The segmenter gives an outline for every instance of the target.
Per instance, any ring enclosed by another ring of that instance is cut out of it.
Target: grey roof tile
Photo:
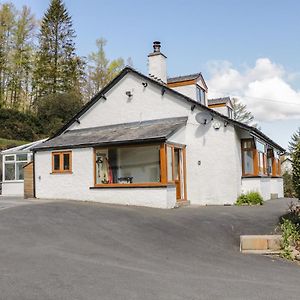
[[[69,148],[82,147],[106,145],[111,144],[121,144],[142,142],[159,141],[165,140],[180,128],[186,124],[187,117],[180,117],[176,118],[172,118],[153,120],[104,126],[84,129],[70,130],[41,144],[34,148],[34,150],[40,150],[52,148],[52,149],[59,148]]]
[[[200,73],[196,73],[194,74],[185,75],[181,76],[173,77],[167,79],[167,83],[171,83],[178,82],[182,81],[193,80],[197,78],[202,74]]]

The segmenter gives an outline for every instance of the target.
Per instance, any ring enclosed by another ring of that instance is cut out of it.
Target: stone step
[[[280,235],[241,235],[240,238],[240,251],[243,253],[264,254],[268,254],[279,253],[281,249],[282,236]]]

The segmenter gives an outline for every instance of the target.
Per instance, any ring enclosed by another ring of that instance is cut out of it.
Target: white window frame
[[[17,164],[20,163],[27,163],[31,161],[31,153],[12,153],[10,154],[6,153],[8,154],[3,154],[2,159],[2,173],[3,177],[2,178],[2,182],[8,183],[17,182],[22,182],[25,180],[23,179],[16,179],[17,177]],[[13,180],[6,180],[5,177],[5,164],[14,164],[15,166],[15,175]],[[17,155],[27,155],[27,160],[25,161],[26,160],[17,161],[16,159]],[[7,162],[5,158],[9,156],[13,156],[14,158],[14,160],[8,161]]]

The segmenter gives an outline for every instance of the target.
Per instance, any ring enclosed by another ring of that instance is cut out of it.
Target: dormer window
[[[197,87],[197,101],[202,104],[205,105],[205,90],[198,86]]]

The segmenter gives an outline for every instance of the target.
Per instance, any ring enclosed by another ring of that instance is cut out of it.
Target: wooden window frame
[[[242,163],[242,176],[245,177],[281,177],[280,159],[275,157],[274,153],[275,149],[273,149],[272,164],[272,172],[268,174],[268,165],[267,161],[268,159],[267,152],[268,154],[268,149],[266,144],[258,140],[260,143],[264,144],[265,150],[264,152],[258,151],[254,138],[251,138],[247,139],[242,139],[241,141]],[[246,151],[252,151],[253,155],[253,174],[251,174],[245,173],[244,158],[244,152]],[[244,142],[248,142],[251,141],[253,147],[249,148],[243,148]],[[260,153],[262,153],[263,157],[263,166],[260,166]],[[260,173],[260,169],[262,169],[262,173]]]
[[[68,174],[72,173],[72,151],[57,151],[51,153],[52,157],[52,174]],[[54,167],[54,157],[55,155],[59,155],[60,159],[60,166],[59,170],[55,170]],[[68,170],[64,170],[64,156],[65,154],[69,154],[69,168]]]
[[[166,145],[164,144],[159,144],[155,143],[157,144],[131,144],[114,146],[100,147],[94,148],[94,157],[93,161],[94,169],[94,187],[97,188],[112,188],[117,187],[115,188],[122,187],[127,188],[133,187],[131,188],[142,187],[165,187],[167,186],[167,182],[166,155]],[[160,160],[160,182],[156,182],[134,183],[111,183],[105,184],[101,183],[101,184],[97,183],[96,175],[96,154],[97,150],[112,148],[139,147],[144,147],[146,146],[160,146],[159,152]]]
[[[242,139],[241,142],[242,161],[242,176],[245,177],[258,176],[259,174],[259,158],[257,149],[255,147],[255,142],[253,138],[248,138],[250,139]],[[245,156],[244,152],[247,152],[250,151],[252,152],[253,162],[253,173],[245,173],[244,154]],[[244,148],[244,142],[251,142],[252,146],[249,148]]]
[[[167,179],[167,183],[170,184],[175,184],[175,165],[174,158],[175,160],[174,153],[174,145],[168,144],[166,144],[166,163]],[[169,165],[168,160],[168,156],[167,154],[168,148],[171,148],[172,162],[172,180],[169,180],[168,175],[168,171]]]

